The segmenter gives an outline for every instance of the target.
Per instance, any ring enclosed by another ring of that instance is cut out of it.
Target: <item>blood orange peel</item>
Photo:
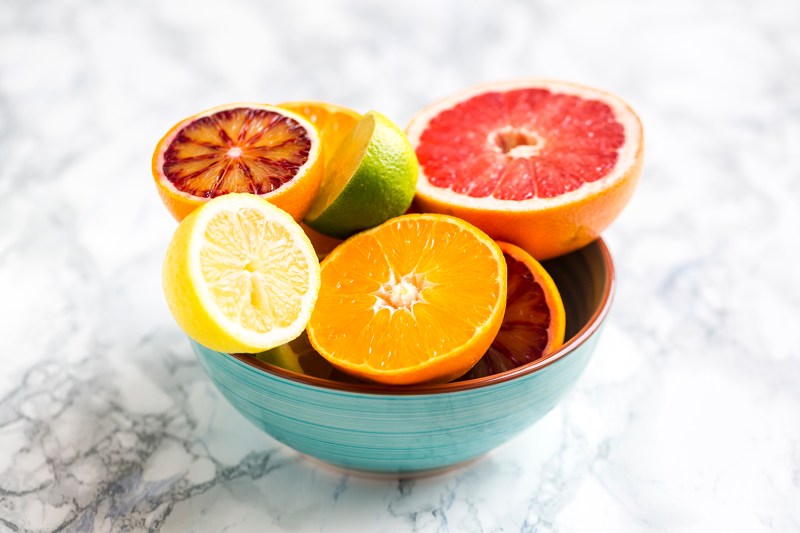
[[[153,174],[160,196],[170,212],[179,221],[211,198],[231,193],[250,193],[261,197],[288,212],[296,220],[300,220],[308,209],[320,186],[324,167],[320,137],[316,128],[299,114],[279,107],[249,103],[236,103],[216,107],[189,117],[176,124],[157,144],[152,161]]]
[[[482,358],[462,379],[473,379],[503,372],[543,358],[553,353],[563,344],[566,324],[566,314],[562,299],[555,283],[544,267],[529,254],[517,246],[503,242],[496,242],[503,253],[507,268],[507,293],[506,308],[500,329],[492,344]]]
[[[454,215],[469,221],[497,239],[515,243],[539,259],[551,258],[571,251],[591,242],[618,216],[632,194],[641,172],[643,157],[643,134],[639,118],[623,100],[606,92],[572,83],[546,80],[522,80],[479,86],[431,104],[419,112],[408,125],[407,134],[416,151],[420,166],[415,203],[420,210]]]

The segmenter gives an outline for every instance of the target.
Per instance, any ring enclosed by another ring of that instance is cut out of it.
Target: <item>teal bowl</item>
[[[212,382],[235,408],[256,426],[277,440],[306,455],[336,466],[373,473],[406,474],[437,470],[474,459],[512,438],[548,413],[577,381],[592,355],[610,306],[614,289],[614,271],[611,257],[603,240],[598,240],[580,250],[544,263],[560,290],[567,314],[567,341],[561,349],[547,357],[504,372],[475,379],[436,385],[397,387],[337,381],[293,372],[247,355],[215,352],[193,342],[193,349]]]

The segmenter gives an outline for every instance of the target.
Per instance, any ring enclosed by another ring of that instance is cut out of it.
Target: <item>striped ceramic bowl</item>
[[[232,405],[255,425],[279,441],[304,454],[343,468],[382,473],[409,473],[440,469],[476,458],[513,437],[550,411],[578,379],[592,354],[610,306],[614,287],[613,263],[605,244],[598,240],[583,249],[544,263],[559,287],[567,313],[567,341],[561,349],[548,357],[508,371],[477,379],[434,385],[398,388],[377,385],[346,383],[293,372],[246,355],[231,355],[213,351],[193,342],[193,348],[207,374]]]

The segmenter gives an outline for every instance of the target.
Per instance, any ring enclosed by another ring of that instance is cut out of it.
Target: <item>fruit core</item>
[[[374,309],[376,312],[384,307],[394,311],[403,309],[411,311],[414,304],[424,301],[422,294],[423,290],[428,284],[421,275],[411,273],[398,278],[391,272],[389,281],[383,284],[375,294],[377,300]]]
[[[530,157],[538,155],[544,144],[544,139],[536,133],[525,129],[518,129],[510,127],[504,127],[489,134],[487,141],[493,146],[495,150],[511,158],[526,157]]]
[[[268,109],[240,107],[218,111],[185,124],[177,133],[163,154],[162,173],[180,191],[198,197],[210,198],[234,192],[264,195],[274,191],[293,179],[299,170],[308,160],[313,142],[306,128],[293,118]]]

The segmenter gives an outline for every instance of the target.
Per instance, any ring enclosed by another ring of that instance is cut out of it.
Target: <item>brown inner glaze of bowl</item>
[[[569,340],[556,352],[548,356],[505,372],[471,380],[432,385],[394,386],[375,384],[347,383],[296,373],[260,360],[250,354],[229,354],[234,358],[252,367],[283,378],[313,386],[349,392],[397,395],[442,393],[475,389],[502,382],[537,371],[568,355],[584,343],[600,326],[610,307],[615,285],[613,262],[607,247],[601,238],[585,247],[561,257],[543,262],[545,268],[553,278],[563,299],[566,315],[566,329],[565,338]]]

